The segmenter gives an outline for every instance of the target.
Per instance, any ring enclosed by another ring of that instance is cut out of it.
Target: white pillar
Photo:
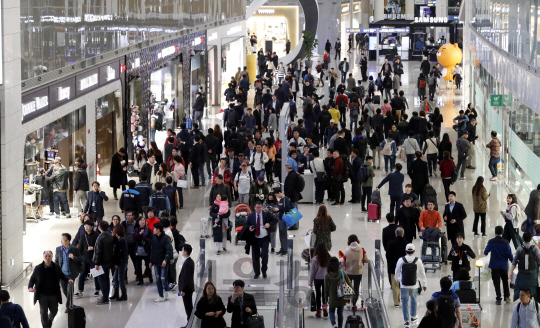
[[[384,19],[384,1],[382,0],[375,0],[374,3],[374,21],[376,22]]]
[[[370,12],[370,4],[369,0],[362,0],[361,3],[361,16],[360,27],[365,28],[369,28],[369,18],[371,13]]]
[[[319,3],[319,17],[317,33],[318,37],[318,54],[323,55],[324,53],[326,41],[328,38],[332,45],[332,55],[334,52],[334,45],[338,37],[341,38],[341,6],[338,4],[333,4],[332,1],[323,1]],[[346,49],[347,45],[347,39],[341,41],[342,45],[342,49]]]
[[[407,19],[411,19],[408,17],[414,17],[414,9],[415,5],[414,0],[406,0],[405,3],[405,12]],[[437,3],[438,5],[438,2]]]
[[[21,108],[21,58],[20,21],[20,0],[3,0],[2,5],[2,41],[3,55],[1,59],[3,66],[3,84],[0,88],[0,150],[1,210],[1,255],[2,283],[9,283],[22,272],[23,266],[23,208],[23,149],[26,136],[22,135]]]
[[[437,0],[436,11],[436,17],[448,17],[448,0]],[[435,41],[439,38],[441,33],[444,33],[445,38],[449,43],[450,41],[449,32],[449,28],[447,27],[436,27],[435,30]]]

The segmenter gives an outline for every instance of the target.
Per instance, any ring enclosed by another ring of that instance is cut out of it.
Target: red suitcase
[[[368,206],[368,219],[369,221],[373,221],[380,220],[381,216],[380,209],[380,204],[373,203],[369,203]]]

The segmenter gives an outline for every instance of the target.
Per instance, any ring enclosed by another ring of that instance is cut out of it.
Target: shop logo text
[[[448,17],[415,17],[414,20],[415,23],[448,23]]]
[[[69,100],[70,98],[70,87],[64,87],[66,88],[58,87],[58,101],[67,100],[65,99]]]
[[[31,102],[22,105],[22,117],[24,120],[24,117],[36,111],[44,108],[48,106],[49,104],[48,100],[48,96],[44,96],[42,97],[37,97]]]
[[[80,80],[80,83],[79,90],[82,91],[98,84],[98,74],[94,74],[92,75],[87,77]]]

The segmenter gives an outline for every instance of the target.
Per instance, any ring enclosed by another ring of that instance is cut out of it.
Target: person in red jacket
[[[450,187],[452,180],[452,174],[453,170],[456,166],[450,155],[450,152],[444,150],[443,154],[443,158],[440,162],[439,168],[441,172],[441,176],[443,183],[445,194],[445,196],[448,203],[448,196],[450,192]]]
[[[347,96],[344,93],[344,91],[340,91],[342,92],[337,96],[336,101],[336,107],[337,105],[341,115],[340,120],[340,122],[345,122],[345,117],[348,107],[349,100]]]
[[[332,170],[332,174],[331,176],[334,182],[334,196],[335,202],[330,205],[343,205],[345,200],[345,195],[344,182],[348,179],[344,175],[345,169],[344,164],[345,166],[344,160],[340,156],[340,152],[334,149],[333,155],[334,161],[334,165]]]

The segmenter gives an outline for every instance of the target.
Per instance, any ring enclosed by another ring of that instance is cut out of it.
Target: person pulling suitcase
[[[68,328],[85,328],[86,324],[86,318],[85,311],[83,307],[74,305],[73,302],[74,288],[71,283],[68,287],[68,295],[69,301],[67,303],[71,305],[67,308],[68,318]]]

